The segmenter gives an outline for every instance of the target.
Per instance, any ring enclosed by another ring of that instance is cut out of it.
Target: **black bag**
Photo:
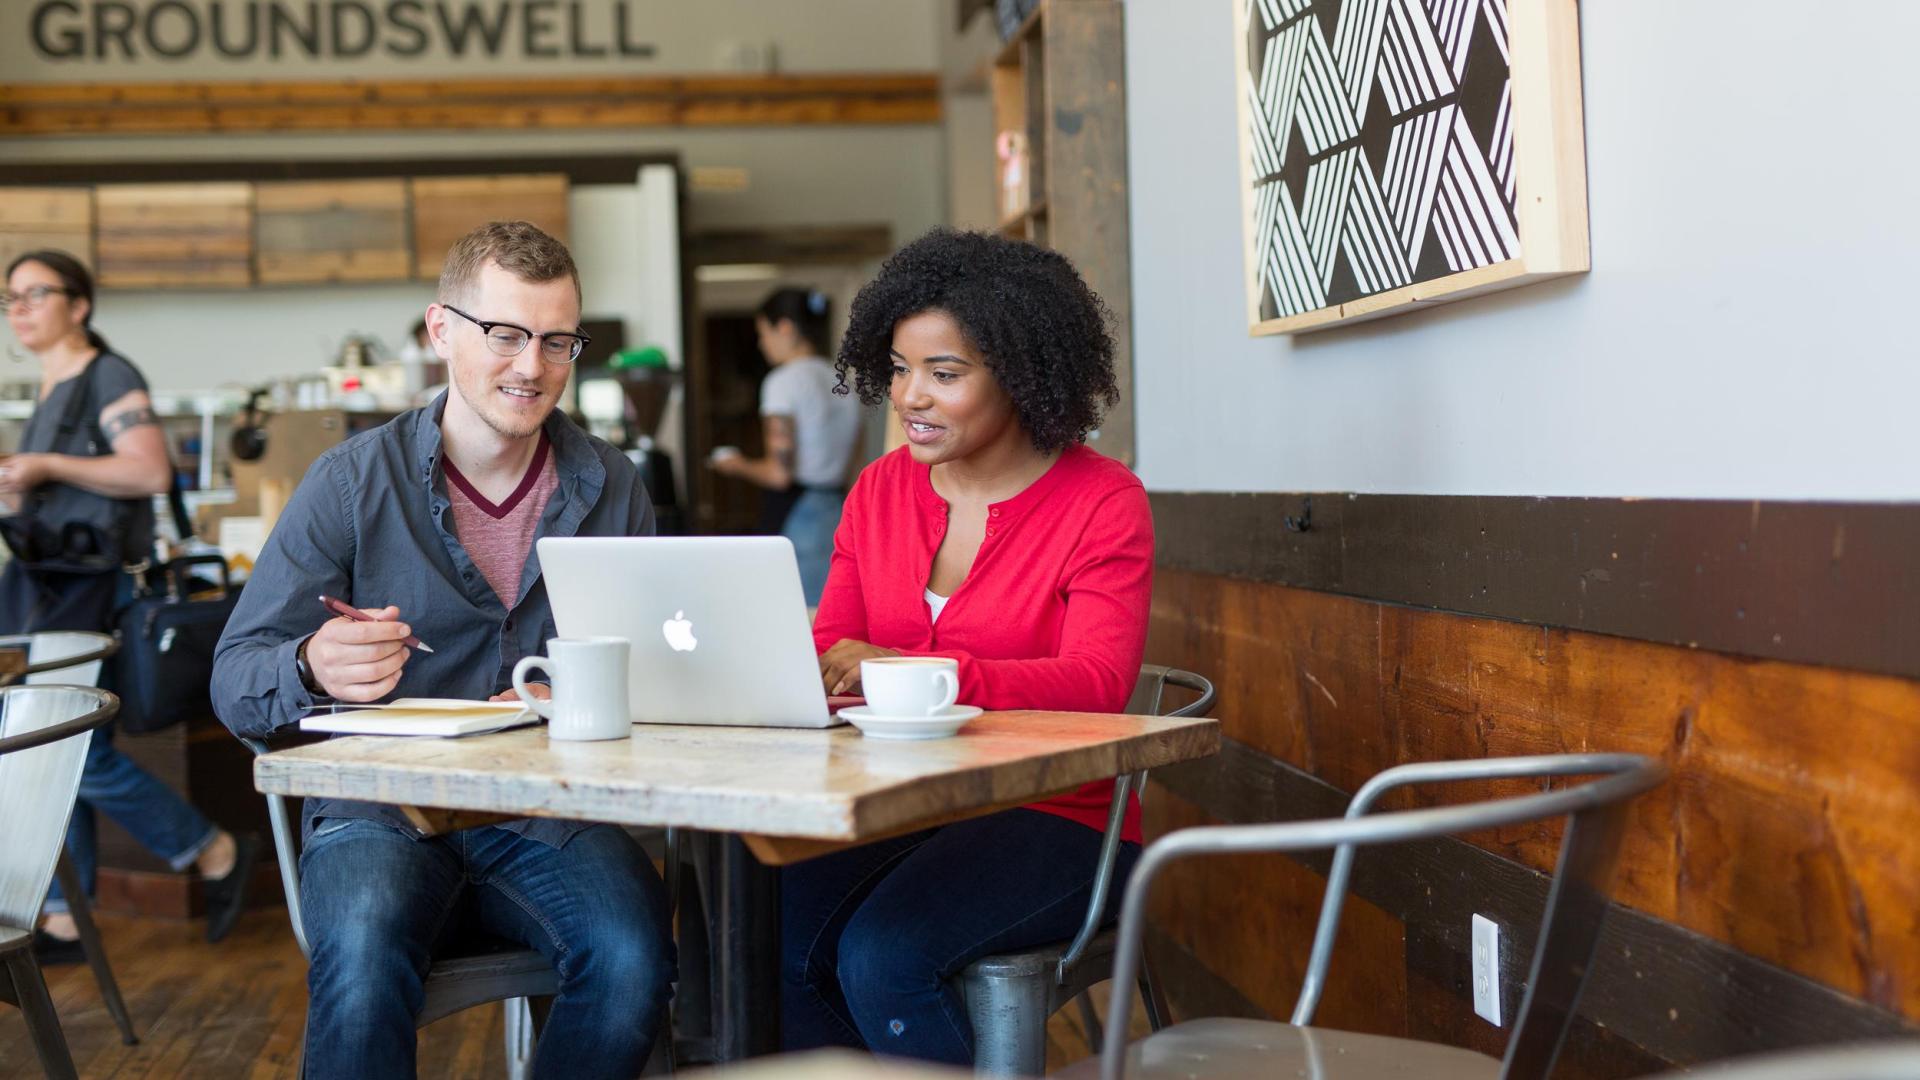
[[[114,627],[120,639],[120,649],[112,664],[110,687],[122,698],[117,720],[121,730],[136,734],[157,731],[198,715],[211,713],[210,686],[214,650],[242,591],[230,583],[224,558],[216,554],[179,557],[149,572],[156,582],[117,613]],[[217,580],[205,583],[220,590],[218,598],[195,599],[195,579],[191,572],[198,568],[217,569]]]
[[[74,575],[109,573],[120,570],[124,563],[144,558],[144,553],[131,550],[139,508],[138,500],[108,498],[67,484],[43,484],[22,497],[20,511],[0,518],[0,538],[13,560],[32,573]],[[90,453],[104,453],[104,436],[97,428],[94,386],[90,366],[84,381],[71,392],[59,418],[54,452],[66,453],[76,433],[88,428]]]

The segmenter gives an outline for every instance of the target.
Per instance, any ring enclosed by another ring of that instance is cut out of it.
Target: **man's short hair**
[[[538,284],[565,278],[571,279],[579,298],[580,282],[576,266],[565,244],[527,221],[494,221],[477,227],[454,244],[446,256],[438,287],[438,300],[442,303],[467,303],[477,285],[482,269],[491,262],[523,281]]]

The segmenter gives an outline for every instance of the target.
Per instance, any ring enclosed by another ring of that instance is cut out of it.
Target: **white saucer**
[[[850,706],[840,710],[838,716],[861,730],[865,736],[874,738],[908,740],[944,738],[956,734],[960,729],[983,713],[982,708],[971,706],[953,706],[943,712],[926,716],[883,716],[875,714],[868,706]]]

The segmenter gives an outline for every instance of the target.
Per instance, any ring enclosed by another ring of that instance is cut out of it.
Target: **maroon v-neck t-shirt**
[[[544,510],[558,483],[548,438],[543,433],[527,472],[513,492],[500,505],[488,501],[455,466],[449,457],[443,459],[456,536],[509,611],[519,599],[522,574]]]

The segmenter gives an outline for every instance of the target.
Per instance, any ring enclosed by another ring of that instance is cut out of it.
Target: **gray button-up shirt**
[[[279,517],[217,647],[211,689],[217,715],[236,735],[261,738],[298,722],[316,702],[298,678],[294,657],[300,643],[330,617],[317,600],[324,593],[366,608],[397,605],[402,619],[435,653],[413,653],[392,696],[483,699],[510,688],[512,667],[524,656],[538,654],[556,632],[536,553],[530,546],[515,603],[507,608],[456,537],[441,463],[443,396],[328,451],[314,463]],[[552,444],[558,483],[538,527],[537,536],[639,536],[656,531],[651,501],[635,466],[613,446],[586,434],[557,410],[544,425]],[[317,797],[305,801],[305,831],[320,817],[368,818],[414,832],[396,807]],[[555,820],[521,820],[503,827],[558,847],[585,825]]]

